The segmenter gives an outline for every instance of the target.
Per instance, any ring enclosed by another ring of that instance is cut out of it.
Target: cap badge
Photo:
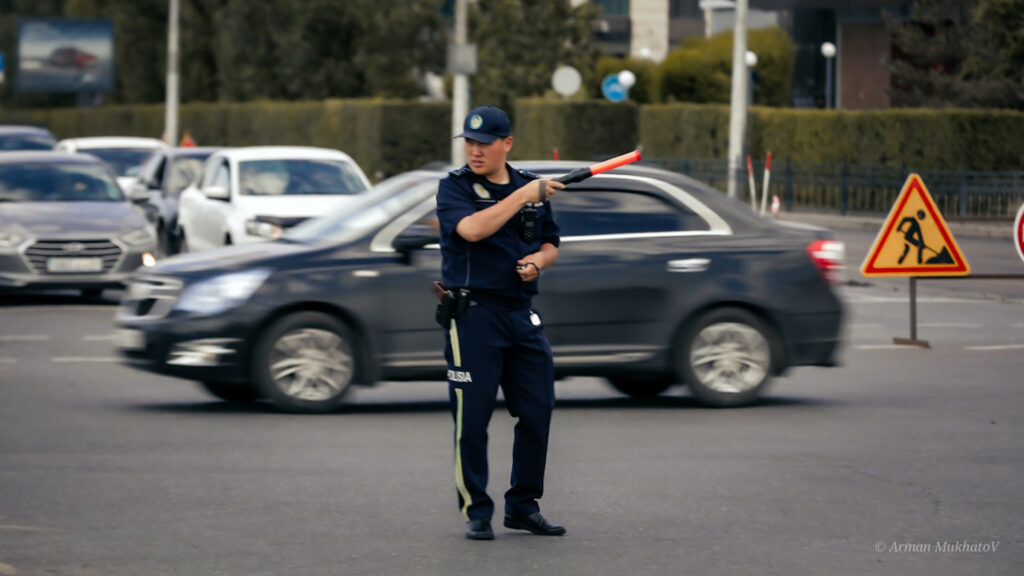
[[[479,198],[486,200],[492,198],[489,192],[481,183],[474,183],[472,187],[474,191]]]
[[[470,129],[476,130],[481,127],[483,123],[483,118],[479,115],[473,115],[470,119]]]

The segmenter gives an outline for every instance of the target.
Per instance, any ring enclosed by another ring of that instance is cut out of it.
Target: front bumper
[[[201,381],[238,382],[248,381],[248,365],[250,337],[260,322],[256,311],[245,306],[210,316],[197,316],[173,310],[182,288],[181,283],[168,279],[148,278],[147,288],[139,289],[138,277],[120,304],[115,320],[117,335],[115,346],[125,364],[149,372]]]
[[[0,251],[0,289],[58,289],[121,288],[127,285],[134,271],[143,266],[144,253],[156,254],[156,241],[140,246],[131,246],[114,240],[103,240],[110,247],[105,255],[95,256],[87,251],[66,258],[61,254],[36,254],[31,251],[40,244],[55,246],[63,244],[84,244],[80,242],[54,241],[41,241],[34,244],[26,244],[16,251]],[[55,272],[48,270],[46,262],[51,257],[64,260],[87,259],[101,261],[102,270],[94,272]]]

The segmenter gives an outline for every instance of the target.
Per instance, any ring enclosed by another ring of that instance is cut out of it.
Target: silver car
[[[135,202],[149,197],[129,200],[104,165],[94,157],[46,152],[21,152],[0,155],[0,289],[70,288],[79,289],[87,296],[98,296],[103,289],[123,287],[131,273],[141,266],[155,264],[156,236],[153,228]]]

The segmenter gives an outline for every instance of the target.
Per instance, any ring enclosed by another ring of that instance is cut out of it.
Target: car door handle
[[[693,258],[689,259],[672,260],[667,262],[666,269],[670,272],[702,272],[707,270],[710,263],[710,260],[706,258]]]

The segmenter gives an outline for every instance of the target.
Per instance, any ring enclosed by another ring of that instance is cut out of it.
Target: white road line
[[[9,335],[5,336],[0,336],[0,342],[29,341],[46,341],[50,340],[50,336],[46,335]]]
[[[1002,345],[980,346],[969,346],[965,347],[965,350],[980,351],[1008,350],[1024,349],[1024,344],[1017,344],[1013,345]]]
[[[120,359],[115,357],[55,357],[51,358],[51,361],[57,363],[111,363],[120,362]]]
[[[861,296],[848,296],[844,299],[850,303],[906,304],[909,304],[909,297],[880,297],[859,295]],[[972,299],[950,298],[941,298],[937,297],[931,298],[924,298],[918,297],[917,304],[942,303],[1001,303],[996,300]]]
[[[848,325],[848,328],[853,329],[881,328],[883,328],[885,324],[877,323],[866,323],[864,324],[852,324]]]
[[[1024,328],[1024,323],[1016,323],[1012,325],[1015,328]]]
[[[17,359],[13,358],[0,358],[0,364],[5,364],[12,365],[17,363]]]
[[[858,345],[853,348],[863,350],[888,349],[906,349],[910,347],[904,345],[888,344],[880,344],[878,345]]]
[[[87,341],[100,341],[115,340],[118,336],[115,334],[107,334],[105,335],[90,335],[82,336],[82,340]]]
[[[981,328],[983,325],[972,323],[919,323],[919,327],[944,328]]]

